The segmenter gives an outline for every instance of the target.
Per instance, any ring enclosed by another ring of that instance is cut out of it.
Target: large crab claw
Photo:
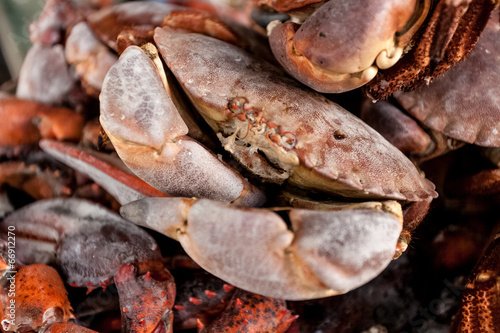
[[[112,141],[118,154],[125,164],[137,175],[148,183],[166,194],[178,196],[193,196],[211,198],[216,200],[231,201],[246,205],[262,205],[264,194],[231,169],[196,141],[187,136],[188,128],[178,112],[166,88],[167,83],[160,60],[151,47],[146,51],[156,60],[153,60],[138,47],[130,46],[122,55],[119,60],[109,71],[103,85],[101,97],[101,124]]]
[[[428,10],[429,1],[401,0],[352,1],[330,0],[320,7],[301,25],[291,22],[273,22],[268,26],[271,47],[276,57],[283,67],[296,79],[320,92],[329,93],[339,93],[362,86],[374,78],[378,70],[391,67],[399,60],[405,47],[422,22]]]
[[[240,288],[271,297],[292,300],[309,299],[344,293],[365,283],[379,274],[393,258],[403,222],[394,215],[377,209],[361,209],[330,211],[317,211],[294,209],[286,212],[291,223],[292,232],[278,214],[266,209],[236,207],[229,204],[205,199],[171,198],[145,198],[121,207],[121,214],[135,223],[153,229],[179,241],[189,256],[207,271]]]
[[[407,158],[372,129],[353,115],[317,93],[304,89],[286,77],[273,66],[254,57],[234,46],[203,35],[185,33],[165,27],[155,29],[155,40],[167,65],[176,77],[199,112],[216,132],[224,147],[244,166],[255,174],[269,181],[284,182],[304,188],[323,191],[347,197],[382,197],[400,200],[419,201],[436,196],[433,184],[423,178]]]

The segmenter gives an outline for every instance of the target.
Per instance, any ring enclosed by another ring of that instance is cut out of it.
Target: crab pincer
[[[122,161],[139,177],[159,190],[169,195],[206,197],[218,200],[237,202],[244,205],[261,205],[265,199],[263,193],[234,171],[198,142],[187,136],[188,128],[178,112],[171,97],[166,90],[166,80],[160,60],[151,47],[147,52],[152,56],[153,60],[138,47],[130,46],[122,55],[118,61],[110,70],[104,81],[101,97],[101,123]]]
[[[288,72],[299,81],[320,92],[329,93],[338,93],[357,88],[372,80],[380,69],[391,67],[401,58],[404,49],[424,19],[429,7],[429,1],[408,0],[402,1],[398,0],[392,1],[383,0],[369,1],[357,0],[353,1],[331,0],[321,5],[300,25],[293,22],[282,23],[278,21],[271,22],[268,26],[271,47],[277,59]],[[282,4],[275,3],[280,10],[289,9]]]

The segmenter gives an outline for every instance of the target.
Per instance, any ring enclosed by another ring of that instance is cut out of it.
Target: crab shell
[[[382,197],[400,200],[419,201],[436,196],[433,184],[421,176],[409,160],[375,131],[341,107],[318,94],[302,88],[271,65],[252,57],[241,49],[209,37],[197,34],[188,34],[165,27],[155,31],[155,40],[165,61],[199,112],[216,132],[228,151],[236,155],[251,154],[258,150],[270,161],[289,174],[288,183],[304,188],[317,189],[343,196],[367,198]],[[249,150],[238,152],[245,146],[250,146]]]
[[[373,1],[359,0],[350,1],[330,0],[320,7],[301,25],[290,22],[285,23],[273,22],[268,26],[270,44],[274,54],[283,67],[297,80],[320,92],[329,93],[338,93],[354,89],[367,83],[377,74],[378,68],[383,69],[390,67],[398,61],[406,45],[425,15],[426,9],[422,11],[415,0],[377,0]],[[411,18],[414,12],[418,19]]]
[[[498,90],[500,83],[500,44],[497,40],[500,36],[500,25],[497,19],[490,19],[478,42],[466,60],[454,66],[444,76],[436,78],[431,84],[410,92],[398,92],[393,95],[400,105],[414,117],[429,127],[455,139],[483,146],[500,146],[500,97]]]
[[[56,270],[44,264],[36,264],[23,267],[16,273],[14,279],[7,281],[15,283],[15,295],[8,305],[12,305],[12,300],[15,300],[15,317],[13,321],[9,315],[2,319],[2,326],[5,331],[23,331],[27,329],[38,330],[43,330],[55,322],[65,322],[74,317],[71,313],[72,309],[62,280]]]

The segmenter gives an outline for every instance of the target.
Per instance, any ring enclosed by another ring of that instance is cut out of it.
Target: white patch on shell
[[[76,80],[70,72],[64,56],[64,51],[62,45],[47,46],[40,43],[35,43],[30,49],[27,54],[20,72],[19,77],[16,94],[16,98],[31,100],[48,104],[61,104],[72,88]]]
[[[116,64],[112,66],[105,78],[100,98],[101,104],[101,114],[100,121],[105,130],[120,139],[159,149],[168,140],[172,140],[188,132],[187,127],[180,116],[165,88],[154,64],[142,50],[134,45],[125,50]]]
[[[377,276],[390,262],[393,258],[400,233],[402,229],[401,222],[391,214],[372,209],[358,209],[359,210],[323,211],[293,210],[290,215],[296,237],[293,246],[296,252],[315,273],[324,282],[331,288],[342,292],[346,292],[360,286]]]

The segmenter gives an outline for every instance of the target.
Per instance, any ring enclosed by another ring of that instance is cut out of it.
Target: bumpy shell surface
[[[207,271],[240,288],[269,297],[293,300],[317,298],[343,293],[358,287],[377,276],[393,258],[397,241],[402,229],[402,222],[394,215],[374,209],[358,209],[334,211],[293,210],[288,213],[294,232],[289,230],[283,219],[271,210],[254,208],[246,208],[205,199],[173,198],[146,198],[123,206],[120,212],[123,216],[137,224],[153,229],[179,241],[189,256]]]
[[[228,104],[240,99],[246,100],[255,113],[262,112],[261,119],[265,119],[268,124],[276,124],[279,132],[284,136],[288,133],[295,138],[294,146],[290,149],[279,148],[269,153],[279,157],[275,160],[281,167],[292,171],[288,182],[304,187],[319,189],[350,197],[384,197],[396,199],[418,201],[436,195],[433,184],[422,177],[407,158],[375,131],[353,115],[317,93],[302,88],[271,65],[254,58],[236,47],[206,36],[176,32],[166,27],[155,31],[155,40],[167,64],[201,113],[217,131],[228,127],[235,116],[228,108]]]

